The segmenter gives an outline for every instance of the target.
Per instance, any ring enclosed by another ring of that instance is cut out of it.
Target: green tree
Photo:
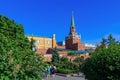
[[[75,62],[79,64],[79,67],[84,61],[84,57],[78,57],[74,59],[73,62]]]
[[[60,62],[68,62],[68,58],[64,57],[61,57],[60,60]]]
[[[59,56],[57,48],[56,49],[55,47],[54,52],[52,55],[52,62],[59,62],[60,58],[60,56]]]
[[[0,79],[3,80],[31,80],[29,79],[39,80],[37,79],[41,80],[43,70],[44,66],[44,64],[43,60],[40,55],[35,54],[31,49],[31,44],[28,39],[29,38],[25,37],[24,33],[24,29],[22,25],[15,22],[4,16],[0,15]]]
[[[105,41],[101,41],[105,44],[101,44],[90,58],[86,60],[84,64],[82,66],[82,71],[83,71],[85,75],[88,80],[120,80],[120,75],[119,77],[120,73],[120,43],[116,42],[114,38],[113,39],[112,35],[109,35],[108,39],[105,39]]]
[[[35,46],[34,42],[35,44],[35,41],[32,37],[30,41],[30,46],[32,51],[36,51]]]
[[[76,56],[76,52],[71,51],[71,52],[68,53],[68,56]]]

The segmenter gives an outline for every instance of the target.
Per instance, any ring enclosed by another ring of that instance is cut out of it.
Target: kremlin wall
[[[31,40],[31,37],[34,41],[35,39],[34,47],[33,45],[33,50],[35,49],[37,54],[43,54],[44,58],[44,61],[51,61],[53,51],[51,51],[55,48],[59,49],[58,50],[58,52],[62,58],[62,56],[69,58],[67,59],[73,60],[77,57],[75,56],[68,56],[67,54],[72,51],[76,51],[76,52],[79,56],[84,58],[85,59],[89,57],[89,53],[85,51],[87,50],[86,49],[90,50],[89,49],[87,44],[87,49],[85,45],[85,44],[81,42],[81,38],[80,37],[77,33],[75,27],[74,19],[74,15],[72,14],[71,24],[70,26],[70,30],[68,34],[65,38],[64,42],[61,44],[63,44],[62,46],[59,42],[57,45],[56,36],[57,35],[53,34],[52,37],[35,36],[33,35],[27,35],[28,39]]]

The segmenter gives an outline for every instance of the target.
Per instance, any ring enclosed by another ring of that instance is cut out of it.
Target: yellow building
[[[38,51],[36,52],[40,54],[41,53],[46,53],[46,51],[50,48],[55,48],[57,46],[56,41],[55,34],[53,34],[52,38],[47,37],[35,36],[27,36],[30,41],[32,37],[35,41],[34,46],[35,44],[35,49]]]

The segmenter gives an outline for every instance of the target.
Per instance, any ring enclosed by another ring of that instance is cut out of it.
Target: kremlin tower
[[[66,49],[77,50],[85,50],[85,46],[82,42],[81,44],[80,37],[77,33],[75,28],[74,17],[73,12],[72,14],[71,24],[70,27],[70,31],[68,35],[67,37],[66,35],[65,41],[65,45]]]

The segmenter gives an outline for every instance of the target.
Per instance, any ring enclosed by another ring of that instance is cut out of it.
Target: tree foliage
[[[111,36],[113,35],[109,35],[108,39],[103,39],[101,43],[101,45],[99,45],[94,53],[90,58],[86,60],[82,67],[82,71],[83,71],[85,75],[88,80],[120,80],[120,43],[115,41],[115,39]]]
[[[40,55],[35,54],[31,49],[31,44],[32,42],[30,43],[28,39],[27,38],[24,34],[24,30],[22,25],[15,22],[4,16],[0,15],[0,79],[3,80],[28,80],[32,79],[36,80],[41,79],[43,69],[43,65],[44,65],[43,61]]]
[[[71,51],[71,52],[68,53],[68,56],[76,56],[76,52]]]
[[[59,62],[60,58],[59,53],[58,55],[58,51],[55,47],[53,54],[52,55],[52,62]]]
[[[81,65],[84,61],[84,57],[77,57],[72,61],[78,63],[79,65],[80,67]]]
[[[68,62],[69,61],[67,57],[61,57],[60,60],[60,62]]]

